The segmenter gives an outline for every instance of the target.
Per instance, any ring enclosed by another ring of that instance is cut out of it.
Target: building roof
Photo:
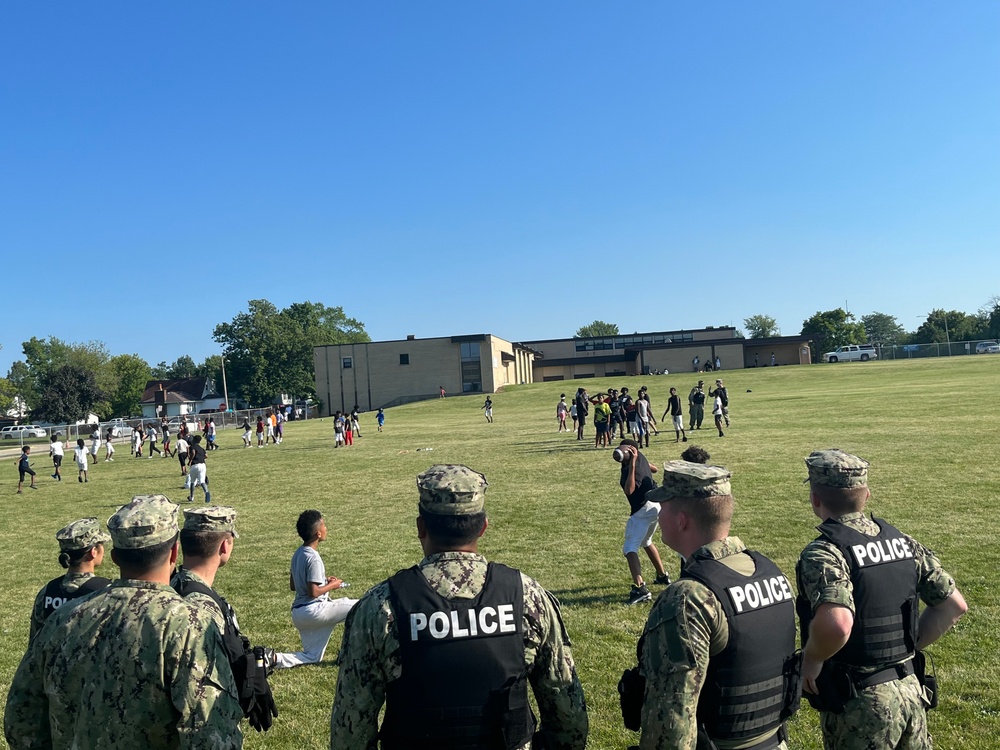
[[[155,403],[156,392],[161,389],[166,392],[164,399],[166,403],[195,402],[203,400],[206,394],[215,394],[214,381],[206,377],[189,378],[162,380],[151,380],[147,381],[140,403]]]

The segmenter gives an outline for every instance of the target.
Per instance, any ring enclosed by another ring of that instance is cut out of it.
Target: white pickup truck
[[[862,345],[848,345],[842,346],[834,351],[823,354],[823,358],[826,362],[833,363],[840,361],[867,361],[877,359],[877,353],[873,344],[864,344]]]

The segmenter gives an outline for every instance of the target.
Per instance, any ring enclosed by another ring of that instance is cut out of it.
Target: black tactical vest
[[[381,746],[387,750],[398,748],[429,748],[506,750],[529,743],[534,731],[534,719],[528,701],[523,635],[523,593],[519,571],[490,562],[483,591],[473,599],[447,599],[436,594],[416,565],[389,578],[390,598],[400,645],[401,677],[386,686],[386,714],[380,732]]]
[[[694,557],[686,562],[681,576],[699,581],[709,588],[720,602],[729,626],[729,643],[720,654],[711,658],[697,709],[698,718],[711,738],[735,741],[760,735],[778,728],[797,709],[798,697],[795,651],[795,616],[792,591],[786,578],[772,561],[757,552],[749,550],[743,553],[751,557],[755,565],[755,573],[748,578],[719,561],[708,557]]]
[[[878,536],[871,537],[830,518],[819,526],[821,538],[837,546],[849,565],[855,606],[854,623],[848,642],[831,660],[850,667],[876,667],[901,661],[914,654],[917,626],[918,607],[916,590],[918,574],[912,550],[906,537],[898,530],[883,520],[871,517],[881,530]],[[806,642],[812,617],[812,608],[800,595],[799,610],[803,646]]]
[[[63,584],[63,577],[52,580],[46,585],[43,598],[42,618],[43,622],[64,603],[87,595],[111,585],[111,580],[97,576],[87,579],[76,591],[67,591]]]

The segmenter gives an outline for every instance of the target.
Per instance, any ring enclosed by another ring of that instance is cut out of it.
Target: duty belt
[[[913,659],[893,665],[858,679],[854,682],[856,689],[861,689],[904,678],[915,673],[914,668]]]

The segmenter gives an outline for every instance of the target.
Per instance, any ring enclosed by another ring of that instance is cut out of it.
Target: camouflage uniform
[[[97,518],[85,518],[72,522],[55,533],[61,553],[88,549],[99,544],[103,545],[110,541],[111,537],[103,531]],[[44,611],[46,585],[39,592],[35,599],[32,610],[29,629],[29,647],[46,619]],[[94,577],[94,573],[69,571],[61,579],[64,590],[69,593],[75,592],[90,579]]]
[[[235,527],[236,509],[224,506],[207,506],[198,508],[184,509],[184,529],[188,531],[216,533],[221,532],[231,532],[235,538],[240,538]],[[185,600],[207,607],[215,621],[220,633],[225,631],[225,617],[215,600],[203,592],[193,591],[184,596]],[[178,590],[186,581],[194,582],[212,588],[200,575],[181,567],[171,579],[170,586]],[[236,623],[235,611],[232,617]]]
[[[849,701],[841,714],[821,712],[824,747],[828,750],[879,750],[883,748],[898,748],[902,750],[920,750],[933,747],[927,729],[923,690],[915,676],[911,675],[904,678],[860,689],[857,697]],[[848,608],[853,614],[855,609],[849,563],[835,545],[822,538],[809,543],[801,554],[798,567],[799,593],[807,598],[814,614],[821,604],[830,603]],[[810,479],[815,484],[847,488],[867,485],[868,462],[835,449],[815,452],[806,460]],[[917,594],[926,606],[936,606],[950,597],[956,588],[955,580],[945,571],[932,551],[907,536],[918,572]],[[835,518],[838,522],[869,536],[877,536],[880,528],[860,511]],[[892,665],[888,663],[873,667],[855,669],[859,675],[870,674]]]
[[[88,747],[123,748],[238,748],[243,745],[239,725],[241,714],[221,637],[211,617],[202,608],[186,603],[167,585],[139,580],[118,580],[110,587],[85,598],[75,607],[60,608],[48,619],[14,675],[6,706],[5,735],[11,749]],[[108,525],[117,548],[141,549],[168,541],[177,534],[176,507],[162,496],[136,497],[111,518]]]
[[[647,681],[641,716],[642,731],[639,747],[644,750],[665,749],[694,750],[698,744],[697,708],[711,659],[724,651],[729,644],[730,630],[726,615],[715,594],[701,582],[688,578],[681,578],[670,585],[654,603],[646,622],[641,652],[640,671]],[[661,487],[651,491],[647,499],[663,504],[677,497],[692,498],[731,495],[730,472],[720,467],[681,461],[669,461],[663,466]],[[720,561],[737,572],[748,576],[754,573],[753,561],[743,553],[748,548],[737,536],[728,536],[700,547],[690,558],[708,558]],[[777,729],[737,742],[714,741],[719,748],[732,748],[756,744],[774,735]],[[776,750],[787,750],[784,742],[776,746]]]
[[[389,583],[384,581],[367,592],[347,618],[339,660],[340,666],[331,720],[331,749],[377,747],[379,712],[385,700],[386,686],[401,675],[400,645],[391,605]],[[584,749],[588,732],[588,720],[583,690],[575,671],[569,639],[562,622],[557,601],[533,579],[521,573],[523,592],[524,661],[540,714],[540,730],[545,736],[548,749]],[[482,512],[484,505],[485,479],[465,467],[435,466],[417,479],[421,490],[420,507],[425,511],[449,516]],[[473,599],[485,586],[488,561],[477,553],[452,551],[433,554],[421,561],[419,568],[433,589],[447,599]],[[527,750],[529,743],[518,750]]]

